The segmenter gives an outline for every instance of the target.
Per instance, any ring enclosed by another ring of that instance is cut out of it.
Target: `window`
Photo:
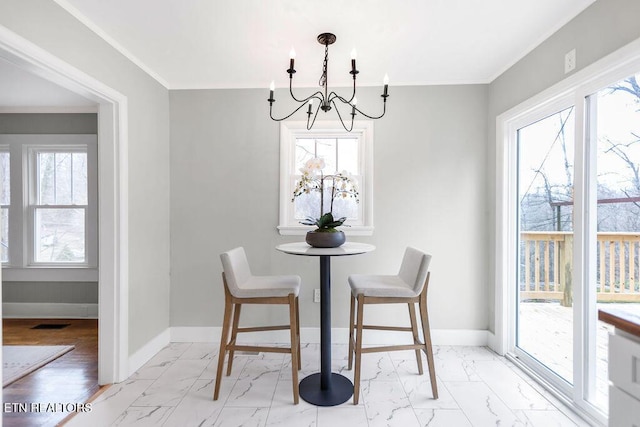
[[[351,235],[371,235],[373,231],[372,194],[373,162],[372,158],[373,124],[369,122],[355,122],[353,132],[346,132],[339,123],[329,122],[318,124],[311,130],[306,130],[306,122],[282,122],[281,127],[281,174],[280,197],[280,223],[278,227],[280,234],[305,234],[311,227],[299,224],[307,217],[320,217],[320,192],[314,192],[293,198],[294,189],[301,176],[301,170],[310,159],[319,158],[323,160],[324,166],[321,173],[328,175],[338,172],[347,175],[356,185],[359,197],[337,197],[333,200],[325,182],[325,191],[323,199],[323,212],[328,212],[333,207],[334,217],[347,217],[345,224],[349,226],[341,229]]]
[[[29,159],[30,171],[29,178],[30,195],[29,212],[33,244],[32,263],[85,263],[87,258],[85,242],[86,238],[85,221],[88,205],[87,153],[85,146],[73,149],[69,148],[52,149],[48,148],[30,148]]]
[[[72,273],[65,273],[60,267],[76,269],[94,269],[97,265],[97,144],[95,135],[0,135],[0,167],[2,192],[0,198],[2,237],[2,265],[9,280],[39,280],[39,275],[44,275],[46,267],[55,268],[54,273],[46,272],[48,280],[73,280]],[[82,280],[90,280],[91,276],[83,275]]]

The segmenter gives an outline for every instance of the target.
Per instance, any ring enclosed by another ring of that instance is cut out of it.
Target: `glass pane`
[[[640,315],[640,303],[634,302],[640,299],[640,269],[638,257],[640,253],[640,179],[638,173],[640,162],[640,90],[637,80],[640,74],[628,78],[600,91],[595,95],[597,104],[597,219],[597,282],[596,287],[598,308],[617,308]],[[605,411],[608,405],[608,333],[612,327],[597,320],[595,389],[588,398]]]
[[[85,261],[85,209],[62,209],[36,208],[35,213],[35,262],[59,262],[80,263]]]
[[[310,159],[315,157],[315,139],[296,139],[295,160],[295,164],[294,173],[299,173],[299,170],[304,167],[306,162]]]
[[[299,196],[295,199],[294,208],[294,218],[299,221],[309,217],[316,218],[320,216],[320,191],[313,191]],[[345,198],[337,197],[334,199],[333,210],[332,210],[334,218],[339,218],[345,216],[349,219],[358,219],[358,205],[354,198],[349,197]],[[331,211],[331,193],[330,188],[325,187],[324,198],[323,202],[324,206],[324,213]]]
[[[573,381],[573,358],[572,263],[573,241],[573,176],[574,116],[572,107],[518,130],[518,158],[519,220],[520,226],[517,337],[517,346],[569,383]]]
[[[0,176],[1,184],[0,193],[0,205],[10,205],[10,154],[7,152],[0,152]]]
[[[337,171],[337,154],[336,139],[332,138],[333,139],[316,139],[316,147],[317,157],[322,158],[325,163],[324,174],[331,174]]]
[[[39,152],[37,156],[39,181],[38,186],[39,203],[44,205],[48,204],[65,205],[78,204],[83,205],[87,203],[87,157],[86,153],[69,153],[57,152],[53,153]]]
[[[55,153],[38,153],[37,157],[38,183],[38,204],[55,204]]]
[[[87,197],[88,182],[87,179],[87,153],[72,153],[72,203],[78,205],[84,205],[88,204]]]
[[[1,219],[0,217],[1,236],[0,244],[1,246],[0,255],[0,259],[3,263],[9,261],[9,242],[8,238],[9,228],[9,224],[8,220],[9,216],[9,210],[6,208],[2,208],[0,211]]]
[[[359,150],[358,143],[358,139],[340,139],[338,142],[338,164],[337,171],[347,171],[352,174],[359,174],[358,165]]]

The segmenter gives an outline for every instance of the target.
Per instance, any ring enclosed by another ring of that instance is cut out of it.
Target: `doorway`
[[[98,106],[98,184],[101,201],[98,209],[99,227],[99,322],[98,379],[100,384],[108,384],[122,381],[128,377],[128,276],[127,261],[128,231],[127,226],[128,210],[126,186],[127,178],[127,101],[126,97],[52,55],[7,29],[0,28],[0,57],[29,73],[39,76],[95,102]]]

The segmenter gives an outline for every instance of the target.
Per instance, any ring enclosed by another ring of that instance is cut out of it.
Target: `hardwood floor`
[[[75,349],[3,389],[3,407],[8,403],[73,403],[77,404],[87,402],[100,388],[98,384],[98,321],[94,319],[3,319],[3,345],[74,345]],[[3,412],[3,426],[55,426],[69,416],[69,412],[43,412],[35,413]],[[30,329],[38,324],[70,324],[62,329]]]

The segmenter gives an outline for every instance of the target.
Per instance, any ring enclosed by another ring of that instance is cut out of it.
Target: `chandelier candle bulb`
[[[291,74],[295,71],[294,68],[294,62],[296,55],[296,53],[293,47],[292,47],[289,55],[290,57],[290,64],[289,73]]]
[[[357,99],[358,98],[354,97],[352,103],[352,116],[355,116],[356,112],[356,109]]]
[[[311,99],[308,102],[308,110],[307,114],[310,115],[312,114],[312,110],[314,101],[315,100]]]
[[[274,81],[271,81],[269,88],[270,88],[270,96],[269,101],[273,102],[274,100],[274,95],[275,85]]]
[[[388,88],[389,78],[387,74],[386,73],[383,79],[384,89],[383,96],[388,96]]]
[[[354,72],[356,71],[356,63],[357,53],[355,47],[351,52],[351,60],[352,72]],[[355,73],[354,74],[354,79],[355,77]]]

